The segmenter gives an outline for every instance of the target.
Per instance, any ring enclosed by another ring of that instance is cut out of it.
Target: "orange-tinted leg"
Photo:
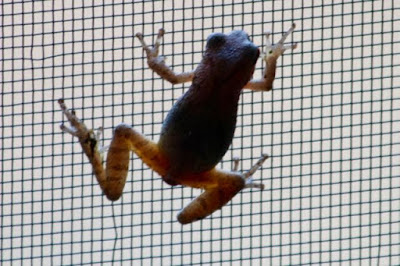
[[[93,131],[88,129],[76,116],[75,113],[68,110],[63,100],[59,100],[60,107],[71,124],[71,128],[61,124],[62,130],[74,136],[78,137],[79,141],[93,168],[97,180],[102,190],[109,200],[115,201],[120,198],[125,184],[129,166],[130,152],[134,151],[142,160],[146,164],[163,177],[168,169],[168,162],[165,157],[161,154],[156,144],[126,124],[121,124],[117,126],[114,132],[113,138],[109,147],[106,163],[106,170],[103,166],[103,160],[98,148],[98,137]]]
[[[181,210],[177,217],[178,221],[183,224],[190,223],[204,218],[222,207],[226,204],[240,191],[245,188],[253,187],[263,189],[264,187],[262,184],[252,183],[251,177],[269,156],[263,155],[255,165],[247,172],[243,174],[236,172],[228,172],[215,169],[215,168],[207,172],[201,174],[183,177],[178,181],[183,185],[198,188],[202,188],[206,190],[185,207],[185,208]],[[234,170],[237,168],[237,163],[235,163]]]

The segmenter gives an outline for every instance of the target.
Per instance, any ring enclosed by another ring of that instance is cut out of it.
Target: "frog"
[[[237,121],[238,108],[241,92],[245,89],[257,91],[270,91],[273,87],[278,59],[286,50],[295,49],[297,44],[285,44],[285,40],[295,29],[294,22],[277,43],[273,45],[270,40],[271,32],[266,32],[266,50],[262,55],[259,48],[250,39],[249,35],[244,30],[234,30],[228,33],[212,33],[207,39],[205,48],[200,64],[192,71],[177,73],[167,64],[165,58],[159,54],[162,39],[165,33],[165,29],[160,29],[153,46],[147,45],[141,32],[136,34],[146,56],[148,66],[163,79],[173,84],[191,82],[189,89],[178,99],[164,119],[159,139],[156,143],[126,123],[121,123],[115,127],[110,145],[105,148],[99,146],[101,130],[88,129],[73,110],[68,109],[63,99],[58,100],[61,109],[71,126],[61,125],[61,130],[77,138],[93,169],[94,173],[102,191],[109,200],[116,201],[121,197],[128,176],[130,156],[132,151],[149,167],[159,175],[168,184],[172,186],[179,185],[203,190],[201,194],[194,199],[177,214],[177,221],[182,224],[189,224],[209,216],[232,200],[232,198],[245,188],[256,188],[263,190],[264,184],[253,182],[253,175],[262,165],[269,156],[265,154],[246,172],[238,171],[239,159],[235,158],[233,168],[229,171],[217,168],[232,143]],[[261,54],[265,65],[263,76],[258,79],[253,78],[257,62]],[[103,154],[107,148],[106,168],[103,164]]]

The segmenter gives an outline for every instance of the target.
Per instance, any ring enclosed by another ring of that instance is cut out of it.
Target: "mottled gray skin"
[[[174,180],[184,173],[200,173],[213,169],[222,158],[231,144],[235,129],[238,103],[240,93],[245,84],[251,79],[259,53],[259,49],[249,39],[247,34],[242,31],[233,31],[228,34],[215,33],[209,36],[203,58],[195,72],[192,84],[188,91],[176,102],[164,121],[160,138],[158,145],[162,153],[164,153],[171,163],[168,175],[163,178],[172,185],[176,184]]]

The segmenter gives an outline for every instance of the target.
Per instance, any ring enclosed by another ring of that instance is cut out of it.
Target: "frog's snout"
[[[255,63],[258,59],[260,57],[260,53],[261,53],[259,48],[257,47],[251,47],[253,48],[248,50],[249,54],[248,54],[250,58],[251,58],[255,61],[252,63],[256,64]]]

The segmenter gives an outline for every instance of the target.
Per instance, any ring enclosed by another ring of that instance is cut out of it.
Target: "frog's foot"
[[[63,112],[70,123],[71,126],[69,127],[63,124],[60,125],[61,130],[74,136],[78,138],[84,151],[89,158],[92,159],[95,153],[99,152],[98,147],[99,139],[102,132],[102,128],[100,128],[96,131],[87,128],[85,124],[77,117],[74,111],[70,111],[65,104],[63,99],[59,99],[58,102]]]
[[[295,25],[295,23],[293,23],[289,30],[285,32],[276,45],[271,44],[270,37],[271,33],[270,32],[266,32],[265,34],[266,38],[266,50],[262,55],[263,59],[268,62],[270,59],[275,60],[280,56],[287,50],[291,49],[295,49],[297,47],[297,43],[291,44],[284,44],[284,42],[290,34],[294,31]]]
[[[158,35],[154,44],[152,48],[145,43],[142,33],[137,33],[136,36],[139,40],[146,54],[148,66],[162,78],[168,81],[173,84],[184,83],[193,80],[194,75],[194,71],[178,73],[175,73],[165,62],[165,57],[159,55],[159,49],[162,38],[165,33],[164,29],[161,28],[158,33]]]
[[[144,40],[143,35],[142,33],[136,33],[136,36],[139,40],[142,46],[146,53],[148,60],[153,60],[157,58],[160,61],[164,62],[164,58],[160,56],[158,56],[159,50],[159,49],[163,35],[165,34],[165,30],[163,28],[159,29],[158,35],[154,44],[153,47],[148,46]]]
[[[244,179],[246,180],[245,187],[243,188],[258,188],[262,190],[264,189],[264,184],[260,183],[253,183],[252,175],[258,170],[269,156],[265,154],[256,162],[258,163],[254,164],[250,170],[243,174]],[[237,171],[238,170],[239,160],[236,156],[235,158],[233,158],[234,165],[233,166],[233,171]]]

